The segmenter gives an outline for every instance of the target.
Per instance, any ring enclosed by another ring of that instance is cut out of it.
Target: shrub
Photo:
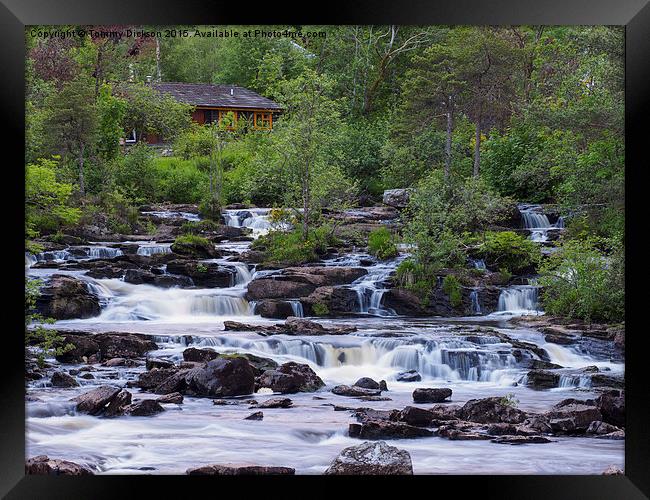
[[[442,288],[445,293],[448,297],[453,308],[461,305],[462,301],[461,284],[457,277],[453,275],[447,275],[443,280],[442,284]]]
[[[216,222],[211,220],[202,220],[200,221],[191,221],[184,224],[181,228],[184,233],[193,234],[199,234],[218,230],[220,225]]]
[[[186,245],[203,246],[210,246],[211,244],[207,238],[193,234],[184,234],[179,236],[175,239],[174,244]]]
[[[395,257],[399,253],[396,246],[394,237],[388,229],[384,227],[371,231],[368,238],[368,244],[369,252],[380,259],[384,260]]]
[[[564,243],[560,251],[552,255],[542,267],[539,282],[543,287],[541,296],[543,307],[548,313],[567,317],[584,319],[588,321],[619,321],[624,319],[625,306],[624,259],[624,250],[616,246],[609,256],[596,249],[596,241],[586,241],[572,240]]]
[[[314,303],[312,307],[313,311],[316,316],[327,316],[330,312],[328,307],[326,303],[316,302],[318,303]]]
[[[518,234],[511,231],[506,231],[502,232],[489,232],[485,233],[485,238],[479,249],[479,253],[488,263],[492,267],[512,273],[524,272],[538,264],[540,257],[540,253],[539,249],[535,243],[524,236]]]
[[[293,265],[317,261],[321,255],[325,254],[328,247],[341,244],[333,235],[331,227],[324,225],[310,230],[307,240],[302,240],[302,229],[295,229],[289,232],[272,231],[254,241],[251,248],[265,252],[265,261]]]

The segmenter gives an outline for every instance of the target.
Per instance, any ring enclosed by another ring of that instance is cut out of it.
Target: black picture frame
[[[302,477],[220,478],[218,485],[207,479],[190,479],[185,476],[109,476],[71,477],[25,476],[24,342],[22,336],[22,265],[7,265],[4,272],[8,297],[16,301],[15,308],[6,302],[2,360],[0,427],[0,493],[8,498],[106,498],[139,496],[157,489],[165,497],[188,493],[188,489],[200,484],[220,494],[225,481],[245,495],[253,495],[253,488],[289,495],[313,494],[313,481],[338,489],[342,480],[348,485],[358,483],[367,495],[385,488],[386,481],[405,483],[397,487],[412,487],[415,482],[422,489],[420,494],[441,494],[445,489],[456,496],[479,495],[483,498],[525,498],[529,499],[570,498],[636,499],[650,497],[650,435],[648,425],[650,393],[644,371],[646,352],[642,343],[647,333],[641,326],[644,311],[643,294],[644,278],[638,269],[643,269],[642,208],[644,189],[644,167],[647,163],[644,129],[650,109],[650,0],[452,0],[396,2],[382,1],[329,2],[317,9],[274,2],[247,8],[238,2],[189,1],[87,0],[0,0],[2,47],[0,51],[0,79],[4,136],[4,195],[17,195],[4,214],[12,234],[4,240],[3,250],[7,263],[17,263],[23,260],[24,225],[18,209],[24,184],[24,171],[21,165],[24,155],[24,25],[59,24],[355,24],[468,24],[625,25],[626,33],[626,227],[628,271],[626,279],[627,300],[626,395],[627,416],[624,476],[417,476],[402,478],[340,478]],[[12,161],[7,159],[10,152],[17,153]]]

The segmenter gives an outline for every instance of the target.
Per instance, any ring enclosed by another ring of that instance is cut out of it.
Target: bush
[[[330,312],[328,307],[326,304],[319,302],[315,303],[314,303],[312,307],[313,311],[316,316],[325,316],[329,315]]]
[[[384,260],[395,257],[399,254],[395,242],[395,238],[387,228],[383,227],[382,228],[376,229],[370,232],[368,239],[368,248],[370,253],[382,260]]]
[[[515,274],[526,271],[538,264],[540,257],[540,252],[538,247],[535,243],[524,236],[518,234],[511,231],[505,231],[503,232],[486,232],[484,240],[479,249],[479,254],[485,259],[489,266]]]
[[[184,245],[203,246],[210,246],[211,244],[207,238],[193,234],[184,234],[179,236],[175,239],[174,244]]]
[[[331,227],[324,225],[310,230],[307,240],[303,241],[301,229],[296,229],[290,232],[272,231],[254,241],[252,245],[253,249],[264,251],[266,262],[278,263],[293,265],[318,261],[320,256],[325,254],[329,246],[339,245],[340,241],[333,236]]]
[[[598,250],[595,241],[570,240],[563,244],[561,250],[553,255],[542,267],[538,283],[543,286],[541,299],[544,308],[548,313],[572,318],[578,318],[590,321],[623,321],[625,312],[624,253],[623,247],[615,247],[611,254],[607,255]]]
[[[210,220],[202,220],[200,221],[191,221],[186,223],[182,225],[181,229],[184,233],[191,234],[198,234],[215,231],[219,229],[219,225],[217,222]]]
[[[166,201],[174,203],[198,203],[207,194],[209,185],[208,174],[200,169],[200,163],[201,159],[187,160],[171,157],[159,157],[154,160],[153,165],[155,176],[155,201]]]
[[[462,301],[462,297],[461,286],[460,282],[456,276],[452,275],[447,275],[443,280],[442,284],[442,288],[444,292],[448,297],[453,308],[461,305]]]

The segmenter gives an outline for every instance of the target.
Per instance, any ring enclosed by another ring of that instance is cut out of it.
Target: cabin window
[[[254,119],[254,128],[262,130],[270,130],[272,127],[272,113],[262,112],[255,112]]]
[[[218,117],[218,122],[220,126],[223,125],[228,130],[233,130],[236,128],[238,119],[237,115],[237,111],[221,111],[220,109]]]
[[[125,143],[130,144],[137,142],[137,137],[136,130],[134,129],[132,129],[125,139]]]

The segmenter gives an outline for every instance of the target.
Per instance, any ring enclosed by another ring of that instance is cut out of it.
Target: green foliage
[[[381,227],[370,232],[368,239],[368,248],[370,253],[382,260],[390,259],[397,256],[399,252],[395,243],[395,237],[387,228]]]
[[[151,176],[154,182],[154,188],[149,201],[166,201],[174,203],[197,203],[207,196],[209,188],[209,181],[207,172],[197,166],[199,159],[184,160],[176,157],[155,157],[150,167],[152,169]]]
[[[312,309],[315,315],[318,316],[325,316],[329,315],[330,312],[328,307],[326,303],[317,302],[312,305]]]
[[[36,164],[30,164],[26,165],[25,204],[26,230],[28,238],[36,237],[40,233],[55,232],[65,226],[74,224],[79,220],[81,213],[79,209],[70,206],[70,198],[73,188],[72,184],[58,182],[56,178],[57,162],[53,160],[40,159]]]
[[[205,264],[198,263],[196,266],[196,271],[202,273],[206,273],[208,270],[207,266],[203,265]]]
[[[331,227],[326,225],[311,229],[305,241],[302,236],[302,231],[298,229],[288,232],[272,231],[254,241],[252,248],[264,251],[265,255],[265,262],[295,265],[317,261],[319,257],[325,254],[329,246],[335,246],[341,243],[333,235]]]
[[[500,403],[505,406],[508,406],[513,408],[517,408],[519,401],[515,396],[514,393],[509,393],[500,399]]]
[[[571,240],[564,243],[559,252],[553,254],[540,270],[539,284],[543,286],[542,293],[542,303],[545,311],[551,314],[594,321],[620,321],[624,319],[625,309],[624,250],[616,243],[608,255],[597,249],[598,242],[594,240],[583,241],[579,240]]]
[[[98,124],[98,141],[97,148],[100,155],[106,160],[112,160],[119,154],[119,142],[125,135],[124,130],[122,126],[127,105],[124,99],[112,95],[112,89],[110,85],[106,84],[101,87],[97,102]]]
[[[517,274],[526,271],[538,263],[540,254],[538,246],[532,241],[524,236],[511,231],[506,231],[502,232],[486,232],[484,236],[484,240],[477,251],[485,260],[490,267],[494,267],[500,269],[504,272]]]
[[[186,245],[201,246],[210,246],[211,244],[209,240],[205,237],[194,234],[184,234],[179,236],[175,238],[174,244]]]
[[[452,307],[457,307],[461,305],[462,301],[462,294],[461,285],[459,279],[454,275],[450,274],[445,276],[442,282],[442,289],[449,299]]]
[[[197,234],[205,233],[215,231],[219,229],[219,224],[211,220],[202,220],[200,221],[191,221],[184,224],[181,228],[184,233]]]
[[[57,330],[45,328],[42,324],[51,323],[55,320],[42,317],[40,314],[34,312],[36,301],[40,294],[40,289],[43,284],[41,280],[34,279],[34,280],[27,279],[25,283],[25,345],[37,348],[36,356],[39,366],[43,367],[45,362],[45,357],[50,354],[59,355],[64,354],[75,347],[70,344],[63,345],[64,337],[60,335]]]

